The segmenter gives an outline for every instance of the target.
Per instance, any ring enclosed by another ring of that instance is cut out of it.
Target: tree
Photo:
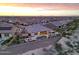
[[[11,37],[3,42],[1,45],[2,45],[5,46],[3,45],[9,46],[15,44],[20,44],[22,41],[19,36],[14,35],[16,36],[15,37]]]

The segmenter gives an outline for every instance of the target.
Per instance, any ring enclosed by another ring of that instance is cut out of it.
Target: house
[[[52,24],[58,28],[62,27],[60,26],[66,27],[66,23],[67,25],[68,23],[74,21],[72,20],[60,20],[56,21],[53,21]]]
[[[51,32],[55,32],[51,29],[43,26],[44,25],[38,24],[33,24],[35,25],[26,26],[25,31],[29,33],[24,35],[27,36],[25,35],[29,35],[27,37],[28,39],[30,35],[30,39],[35,40],[36,40],[37,37],[45,36],[48,37],[49,36]]]
[[[13,30],[13,25],[11,24],[6,23],[2,22],[0,22],[0,41],[3,41],[7,39],[13,35],[15,30],[14,28]]]

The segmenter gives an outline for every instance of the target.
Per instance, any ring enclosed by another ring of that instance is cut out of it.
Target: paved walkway
[[[25,43],[13,46],[9,47],[6,49],[1,50],[0,48],[0,55],[19,55],[31,50],[35,50],[34,49],[46,47],[50,45],[54,45],[55,44],[58,39],[59,41],[59,38],[57,36],[56,38],[52,38],[45,40],[38,41],[30,42]]]

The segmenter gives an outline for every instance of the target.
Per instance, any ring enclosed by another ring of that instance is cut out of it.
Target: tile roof
[[[12,27],[13,25],[8,23],[0,22],[0,27]]]
[[[39,24],[35,24],[31,26],[27,26],[26,29],[29,33],[34,33],[42,31],[52,31],[52,30]]]

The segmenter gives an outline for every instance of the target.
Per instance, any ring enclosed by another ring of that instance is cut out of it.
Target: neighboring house
[[[48,37],[49,36],[51,32],[55,32],[53,30],[44,26],[40,24],[33,24],[35,25],[27,26],[26,25],[25,31],[28,32],[28,37],[27,37],[28,39],[30,35],[30,39],[34,40],[32,39],[36,40],[37,37],[45,36]],[[26,36],[26,35],[25,34],[25,36]]]
[[[13,35],[15,30],[13,29],[13,25],[7,23],[1,22],[0,23],[0,42],[2,40],[6,40],[7,39]]]
[[[67,25],[68,23],[74,21],[72,20],[60,20],[58,21],[53,21],[52,24],[58,28],[62,26],[66,27],[66,23]]]
[[[57,27],[56,26],[51,23],[53,22],[42,25],[53,30],[55,30]]]

